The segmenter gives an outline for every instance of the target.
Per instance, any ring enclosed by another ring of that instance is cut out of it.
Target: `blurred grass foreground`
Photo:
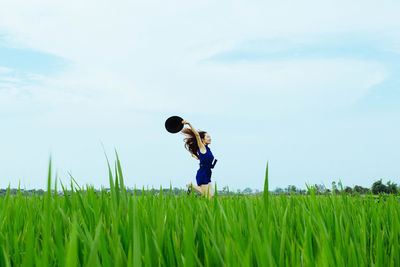
[[[85,191],[76,183],[68,190],[61,184],[63,194],[57,194],[57,180],[53,191],[50,160],[47,191],[43,196],[22,194],[11,195],[9,189],[5,196],[0,197],[0,266],[400,266],[400,205],[397,196],[350,196],[343,193],[324,196],[316,195],[313,187],[308,188],[310,195],[286,195],[276,196],[268,194],[268,164],[266,170],[264,193],[255,197],[232,195],[215,197],[211,199],[189,195],[163,194],[162,189],[158,195],[143,191],[139,194],[127,192],[118,155],[113,171],[108,163],[110,190],[97,192],[87,185]]]

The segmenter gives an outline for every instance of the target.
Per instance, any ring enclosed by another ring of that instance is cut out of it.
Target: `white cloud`
[[[9,73],[13,71],[11,68],[1,67],[0,65],[0,74],[5,74]]]
[[[264,91],[264,96],[285,95],[296,87],[303,95],[315,94],[319,99],[327,91],[327,97],[332,98],[332,80],[339,78],[343,89],[348,78],[348,88],[355,87],[354,95],[359,95],[361,90],[368,90],[368,85],[360,78],[374,66],[373,74],[383,78],[383,67],[373,63],[342,59],[325,62],[267,62],[260,64],[247,63],[232,66],[202,65],[199,61],[219,52],[223,52],[246,40],[272,38],[294,39],[303,42],[312,42],[313,34],[352,32],[373,32],[400,26],[394,6],[376,5],[372,2],[363,2],[363,13],[359,12],[359,4],[345,2],[326,3],[311,1],[297,3],[282,1],[278,3],[236,2],[230,4],[221,2],[216,6],[214,2],[188,3],[183,1],[138,3],[129,1],[120,1],[112,4],[101,1],[54,3],[50,1],[21,4],[13,1],[5,4],[0,14],[0,28],[7,32],[10,41],[18,45],[51,53],[69,60],[71,65],[68,71],[59,75],[45,78],[40,88],[32,87],[33,93],[40,99],[49,103],[77,103],[81,101],[101,103],[114,99],[119,104],[134,105],[140,108],[153,110],[170,108],[191,99],[193,93],[200,101],[214,101],[221,106],[219,110],[224,110],[230,102],[219,101],[224,95],[234,97],[237,92],[246,93],[250,90]],[[378,23],[374,19],[377,13],[385,14]],[[346,68],[357,76],[353,78],[343,72]],[[317,83],[328,84],[331,89],[313,84],[317,78]]]

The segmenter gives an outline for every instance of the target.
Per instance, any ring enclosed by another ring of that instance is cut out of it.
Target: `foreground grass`
[[[256,197],[236,196],[208,199],[191,196],[157,195],[149,194],[131,195],[126,193],[118,158],[114,174],[110,173],[110,194],[103,191],[98,195],[91,186],[83,190],[76,185],[68,196],[51,195],[51,166],[49,173],[47,193],[44,197],[19,195],[0,197],[0,266],[160,266],[302,266],[400,266],[400,201],[393,195],[377,198],[369,197],[351,197],[346,195],[316,196],[311,188],[311,196],[270,196]],[[266,177],[266,190],[268,187],[268,177]]]

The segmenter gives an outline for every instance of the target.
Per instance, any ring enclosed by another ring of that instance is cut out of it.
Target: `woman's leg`
[[[214,197],[214,191],[212,186],[212,182],[207,183],[209,184],[203,184],[200,186],[202,191],[205,192],[202,194],[209,197],[207,198],[211,198]]]
[[[200,193],[202,196],[203,194],[203,192],[201,187],[199,186],[194,185],[191,183],[186,186],[190,187],[193,186],[193,189]]]
[[[210,195],[213,199],[214,196],[214,190],[212,184],[212,182],[208,183],[208,184]]]

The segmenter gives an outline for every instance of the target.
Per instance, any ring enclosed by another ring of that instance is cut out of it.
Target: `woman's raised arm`
[[[194,129],[190,123],[184,120],[183,119],[182,124],[186,124],[189,125],[189,126],[194,134],[196,138],[197,142],[199,148],[201,153],[204,154],[205,154],[207,150],[206,149],[204,145],[201,140],[199,133]]]

